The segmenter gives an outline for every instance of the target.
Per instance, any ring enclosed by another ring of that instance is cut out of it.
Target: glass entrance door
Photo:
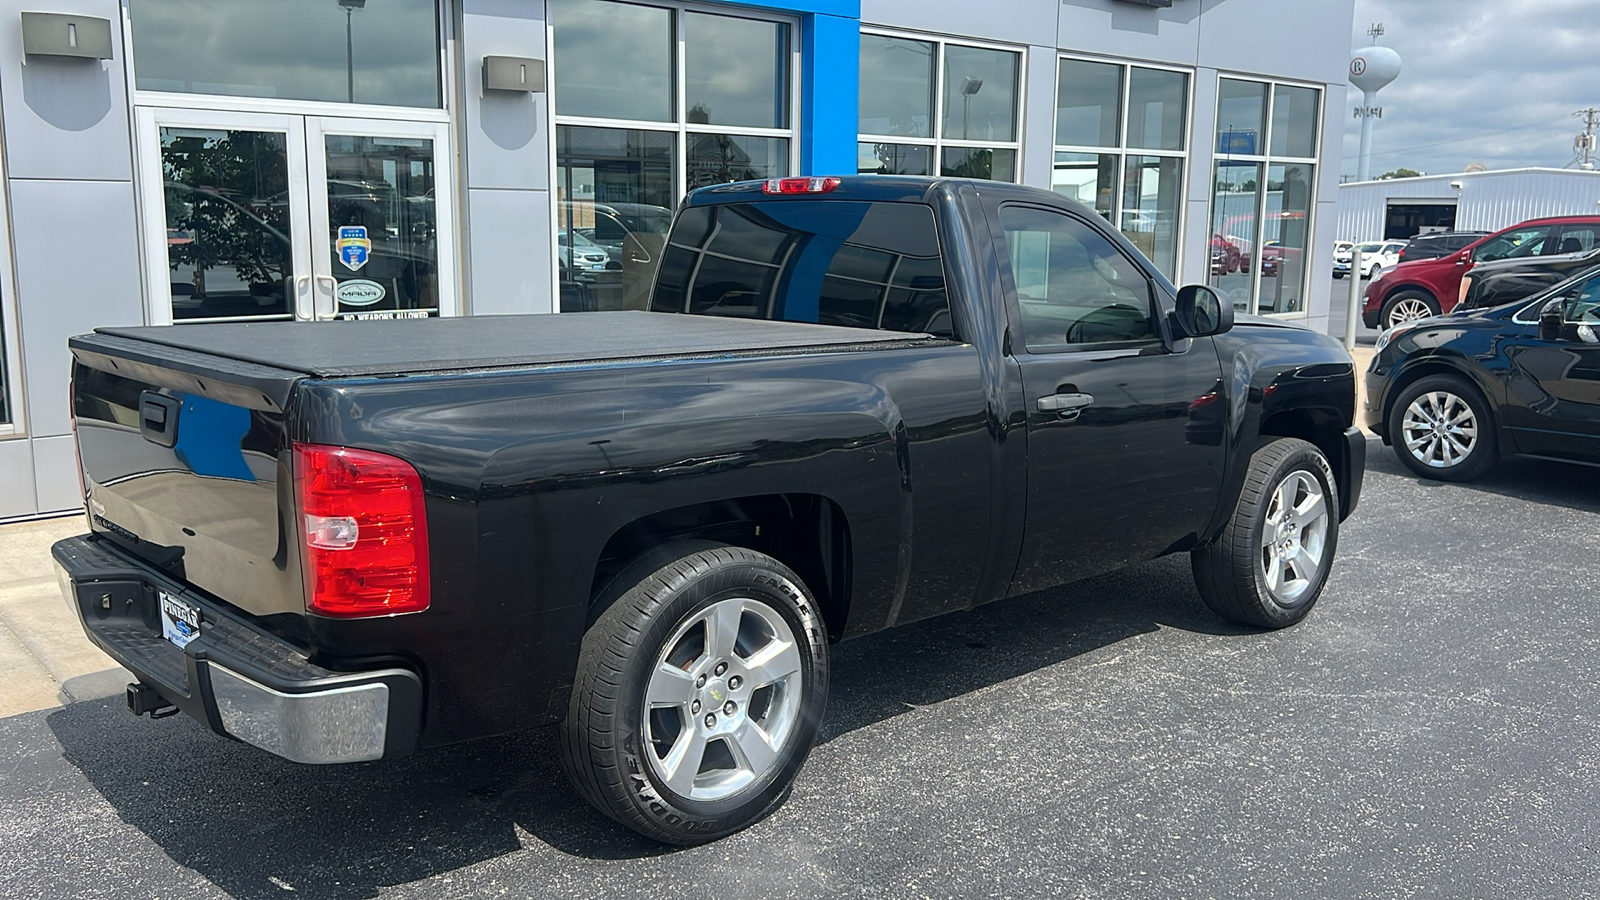
[[[423,317],[458,314],[447,132],[443,124],[190,110],[140,108],[137,113],[151,321],[158,324],[227,320],[311,320]]]

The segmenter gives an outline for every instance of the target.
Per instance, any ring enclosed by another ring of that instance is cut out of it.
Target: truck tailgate
[[[298,554],[293,551],[291,445],[286,430],[286,410],[298,373],[110,335],[96,334],[73,338],[73,411],[92,527],[97,533],[182,580],[255,615],[305,612]]]

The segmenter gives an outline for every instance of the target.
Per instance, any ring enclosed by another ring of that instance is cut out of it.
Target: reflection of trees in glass
[[[766,178],[768,173],[765,165],[758,167],[739,140],[727,135],[704,134],[689,136],[688,165],[691,189],[695,187]]]
[[[952,166],[946,166],[943,174],[949,177],[953,177],[992,180],[994,150],[966,150],[959,164]]]
[[[873,145],[873,152],[880,165],[874,174],[899,175],[926,175],[926,156],[932,149],[918,145],[890,144],[879,143]]]
[[[285,146],[282,134],[235,131],[220,136],[168,135],[163,143],[162,158],[170,267],[193,266],[193,294],[204,297],[207,270],[222,267],[234,268],[240,281],[252,284],[281,284],[288,274],[290,259]]]

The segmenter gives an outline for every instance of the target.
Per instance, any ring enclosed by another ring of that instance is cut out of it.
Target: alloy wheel
[[[1434,314],[1431,308],[1424,300],[1413,297],[1407,297],[1396,302],[1391,310],[1387,324],[1392,327],[1405,323],[1430,317]]]
[[[1316,475],[1300,468],[1286,476],[1273,493],[1263,526],[1260,562],[1265,585],[1275,601],[1284,606],[1294,606],[1315,584],[1326,553],[1330,511],[1325,493]]]
[[[761,779],[778,764],[783,750],[798,721],[801,707],[801,652],[789,623],[773,607],[752,598],[727,598],[698,611],[682,621],[657,658],[647,683],[642,724],[646,757],[656,777],[678,796],[701,802],[727,798]]]
[[[1479,423],[1470,406],[1462,397],[1447,391],[1433,391],[1419,395],[1406,409],[1401,422],[1402,437],[1407,451],[1417,460],[1430,468],[1447,469],[1458,467],[1471,456],[1478,443]]]

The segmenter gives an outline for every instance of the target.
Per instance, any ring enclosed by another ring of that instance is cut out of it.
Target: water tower
[[[1377,40],[1385,33],[1382,23],[1372,25],[1368,32],[1373,41],[1371,45],[1352,54],[1349,81],[1363,91],[1362,105],[1355,110],[1355,115],[1362,120],[1357,181],[1368,181],[1371,176],[1371,155],[1374,120],[1382,117],[1382,108],[1375,104],[1377,92],[1397,78],[1401,70],[1401,58],[1395,50],[1377,45]]]

